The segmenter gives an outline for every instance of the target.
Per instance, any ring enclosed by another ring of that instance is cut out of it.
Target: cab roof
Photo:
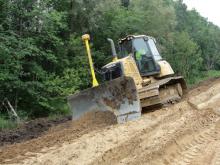
[[[124,38],[120,39],[119,40],[119,44],[123,43],[124,41],[128,41],[136,38],[140,38],[151,39],[155,40],[156,39],[150,36],[142,35],[129,35]]]

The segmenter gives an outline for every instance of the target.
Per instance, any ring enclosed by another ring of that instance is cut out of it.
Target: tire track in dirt
[[[102,156],[97,159],[92,163],[90,164],[116,164],[118,161],[127,156],[130,156],[132,150],[138,149],[140,147],[139,143],[140,144],[144,135],[148,132],[148,133],[153,132],[165,122],[168,122],[169,120],[170,119],[175,118],[179,115],[176,113],[167,113],[170,115],[165,116],[157,121],[156,124],[146,128],[141,131],[140,133],[124,142],[119,146],[116,146],[116,148],[112,148],[106,151]],[[109,161],[110,159],[110,163]]]
[[[202,164],[206,164],[208,165],[212,164],[213,160],[215,159],[216,151],[218,152],[218,147],[220,143],[220,121],[219,121],[214,124],[213,124],[212,128],[210,128],[212,134],[208,142],[209,143],[206,143],[205,147],[202,148],[197,157],[191,161],[191,164],[199,165]]]
[[[136,162],[132,162],[132,164],[139,163],[144,163],[148,162],[148,164],[191,164],[190,161],[195,157],[201,153],[199,152],[203,149],[200,147],[206,147],[206,146],[211,139],[211,138],[215,132],[210,132],[210,128],[213,127],[213,118],[215,121],[219,117],[211,115],[208,115],[209,120],[205,119],[201,120],[202,121],[199,127],[201,128],[196,130],[193,124],[194,123],[190,124],[193,128],[187,128],[187,126],[180,131],[177,131],[176,133],[170,141],[164,145],[162,144],[160,149],[154,153],[154,150],[153,153],[155,156],[150,159],[145,158],[149,156],[145,154],[142,155],[142,157],[138,158]],[[204,130],[208,131],[203,133],[203,129]],[[201,135],[200,133],[201,130]]]
[[[193,134],[191,135],[192,139],[187,143],[179,145],[176,150],[173,151],[173,155],[172,159],[167,160],[168,164],[180,165],[185,164],[197,164],[196,162],[193,163],[194,160],[198,160],[203,154],[205,155],[209,155],[206,153],[206,154],[203,153],[207,152],[207,147],[209,147],[212,142],[213,144],[214,137],[216,137],[218,133],[216,131],[214,126],[212,125],[211,125],[195,135]],[[182,138],[181,141],[187,141],[187,139],[186,138]],[[199,164],[203,163],[204,165],[204,162],[200,162]],[[179,141],[178,138],[177,141]],[[178,142],[177,142],[178,144],[180,143]]]
[[[160,157],[166,152],[162,150],[164,148],[169,150],[172,148],[178,138],[179,137],[183,137],[184,133],[188,133],[191,126],[192,128],[189,132],[194,132],[197,127],[201,127],[200,130],[209,125],[212,124],[213,118],[218,117],[212,114],[208,114],[209,121],[207,118],[200,121],[202,124],[202,126],[198,126],[197,122],[194,122],[193,128],[190,121],[195,121],[196,115],[193,116],[193,113],[190,111],[187,112],[181,116],[178,124],[174,125],[175,121],[164,120],[163,126],[159,125],[158,127],[153,129],[150,133],[149,130],[143,130],[142,133],[131,139],[130,139],[121,145],[111,149],[104,154],[93,162],[92,164],[96,164],[98,161],[98,164],[137,164],[143,164],[147,162],[150,164],[158,164],[158,159],[154,159]],[[159,160],[162,164],[168,164],[173,161],[171,158],[171,161]],[[172,146],[172,147],[168,147],[166,146]],[[203,116],[206,117],[208,116]]]
[[[43,165],[46,161],[46,164],[58,164],[61,162],[66,162],[66,160],[61,159],[61,158],[54,163],[53,161],[49,161],[46,157],[53,157],[53,159],[57,159],[51,155],[65,155],[65,159],[67,159],[70,161],[74,160],[75,164],[86,164],[91,161],[100,155],[117,146],[121,146],[119,145],[128,139],[129,139],[136,136],[139,136],[143,130],[152,130],[162,124],[163,119],[168,121],[168,118],[176,118],[172,116],[174,116],[178,117],[178,115],[170,112],[168,114],[165,110],[161,112],[164,115],[162,115],[156,119],[155,118],[153,114],[148,116],[148,115],[143,117],[139,120],[134,122],[130,122],[123,125],[120,125],[109,128],[107,130],[103,130],[103,132],[94,132],[93,135],[86,135],[78,139],[70,145],[72,145],[73,146],[67,145],[62,147],[62,149],[57,149],[52,152],[49,153],[44,156],[40,157],[38,157],[37,162],[41,162]],[[34,159],[29,159],[31,160],[26,160],[23,164],[37,164]],[[86,157],[83,153],[86,149],[87,155]],[[79,147],[81,146],[85,146],[85,148]],[[90,141],[92,144],[88,145]],[[85,159],[87,159],[86,161],[87,163],[85,163]],[[70,152],[65,152],[65,151],[69,151]],[[77,150],[77,152],[74,151]],[[154,112],[157,113],[159,112]],[[97,140],[99,139],[100,141]]]
[[[154,127],[146,128],[141,132],[135,136],[133,138],[129,139],[119,146],[115,147],[117,148],[112,148],[107,151],[100,157],[95,160],[92,164],[115,164],[119,162],[124,158],[129,157],[130,157],[132,153],[135,153],[135,150],[139,150],[139,149],[141,146],[141,142],[145,139],[149,139],[150,136],[157,133],[156,129],[157,130],[160,129],[162,127],[166,127],[165,122],[168,126],[170,123],[170,122],[177,118],[179,118],[181,114],[181,111],[175,110],[175,113],[167,109],[166,110],[166,116],[159,117],[160,119],[156,124]],[[167,132],[168,134],[172,134],[172,132]],[[155,115],[158,115],[158,110]],[[121,161],[121,163],[126,163],[122,161]]]
[[[215,151],[216,151],[214,155],[214,157],[211,163],[211,165],[220,165],[220,146],[219,145],[220,141],[219,140],[218,147],[216,147]]]
[[[216,127],[218,134],[217,138],[216,136],[215,139],[216,140],[215,144],[212,145],[214,146],[212,151],[213,152],[211,161],[210,162],[211,165],[220,165],[220,122],[218,122],[218,125],[217,123]]]

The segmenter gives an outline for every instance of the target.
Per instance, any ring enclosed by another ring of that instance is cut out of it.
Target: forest
[[[156,38],[161,55],[170,62],[177,75],[183,75],[189,84],[195,84],[201,79],[208,77],[220,75],[220,28],[203,17],[195,10],[187,10],[187,6],[181,0],[90,0],[0,0],[0,103],[0,123],[9,118],[7,105],[11,105],[16,111],[22,120],[26,120],[54,115],[64,115],[69,113],[68,107],[66,101],[67,96],[91,86],[91,78],[89,70],[89,66],[84,45],[82,41],[81,36],[86,33],[91,34],[91,40],[92,54],[96,70],[96,74],[100,77],[99,70],[103,65],[108,63],[112,59],[110,46],[106,39],[110,37],[117,43],[118,39],[124,37],[129,34],[143,34],[152,36]]]

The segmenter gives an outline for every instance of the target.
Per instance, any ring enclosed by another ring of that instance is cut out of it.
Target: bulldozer
[[[128,121],[140,119],[143,109],[152,107],[165,105],[179,101],[183,97],[184,92],[187,88],[185,80],[182,76],[176,76],[172,68],[168,62],[162,58],[156,46],[156,41],[153,37],[145,35],[129,35],[123,39],[119,39],[118,45],[119,51],[117,54],[113,39],[106,39],[110,42],[112,54],[112,62],[109,63],[102,67],[101,71],[104,82],[105,83],[99,84],[96,78],[89,42],[90,37],[87,33],[81,37],[85,43],[92,77],[92,81],[93,87],[72,95],[68,97],[68,101],[72,114],[73,121],[79,118],[86,113],[94,111],[111,111],[115,116],[118,123],[124,123]]]

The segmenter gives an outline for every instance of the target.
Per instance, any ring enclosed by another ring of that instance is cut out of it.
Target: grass
[[[0,132],[2,130],[15,128],[17,125],[17,123],[8,119],[6,119],[2,116],[0,116]]]
[[[48,120],[55,120],[63,117],[65,115],[57,114],[51,114],[48,116]]]
[[[220,77],[220,71],[215,70],[211,70],[209,71],[208,71],[206,75],[207,75],[207,78],[215,78]]]
[[[191,85],[189,86],[197,84],[203,81],[207,80],[211,78],[216,78],[220,77],[220,71],[214,70],[211,70],[203,72],[199,75],[201,76],[196,77],[193,81],[189,81],[189,85]]]

